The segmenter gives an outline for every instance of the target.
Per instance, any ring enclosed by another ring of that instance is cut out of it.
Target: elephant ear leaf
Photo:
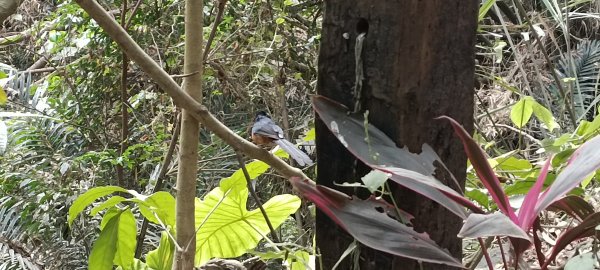
[[[251,249],[255,248],[265,235],[269,234],[270,230],[260,209],[247,210],[248,189],[231,189],[224,191],[219,187],[214,189],[201,200],[196,201],[195,213],[196,227],[200,228],[196,236],[196,265],[200,265],[215,257],[224,258],[232,258],[241,256]],[[295,213],[300,206],[300,199],[293,195],[285,194],[275,196],[265,203],[263,207],[273,227],[277,229],[291,214]]]

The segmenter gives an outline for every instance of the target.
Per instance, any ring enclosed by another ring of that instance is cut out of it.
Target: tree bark
[[[364,77],[362,81],[361,112],[369,110],[369,121],[383,131],[401,147],[406,146],[413,152],[420,152],[422,144],[427,143],[434,148],[463,188],[466,175],[466,156],[459,141],[454,137],[451,127],[443,121],[433,120],[438,116],[447,115],[457,120],[470,132],[473,124],[474,47],[477,22],[478,0],[427,0],[379,1],[365,0],[349,1],[343,0],[327,0],[325,6],[317,88],[318,93],[338,101],[351,108],[356,107],[353,91],[357,80],[355,46],[359,33],[366,33],[361,54]],[[417,231],[425,231],[441,246],[448,249],[457,259],[461,257],[461,240],[456,237],[462,223],[460,219],[433,202],[403,188],[392,188],[399,207],[415,215],[413,223]],[[333,181],[342,182],[352,178],[358,180],[368,171],[348,153],[321,121],[317,119],[318,184],[335,188]],[[323,269],[331,269],[352,239],[322,213],[318,211],[316,241],[322,256]],[[361,246],[360,269],[419,269],[419,262],[396,257]],[[450,269],[451,267],[441,265],[423,264],[424,269]],[[337,269],[352,269],[351,260],[346,259]],[[442,182],[456,189],[447,176],[438,175]]]
[[[6,19],[13,14],[14,14],[22,2],[21,0],[0,0],[0,24]]]
[[[193,269],[196,248],[195,229],[195,218],[194,207],[196,195],[196,179],[198,168],[198,148],[200,124],[188,110],[184,109],[182,114],[181,139],[177,185],[176,219],[178,248],[172,270],[184,270]],[[185,10],[185,34],[186,38],[184,62],[184,72],[187,76],[183,79],[183,90],[198,102],[202,102],[202,79],[203,61],[202,57],[203,33],[203,0],[187,0]]]

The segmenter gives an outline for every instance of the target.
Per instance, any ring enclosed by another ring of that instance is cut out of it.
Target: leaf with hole
[[[323,186],[316,185],[314,182],[294,177],[289,180],[297,192],[314,203],[317,207],[337,224],[344,229],[358,241],[369,247],[395,255],[421,261],[448,265],[462,268],[460,261],[450,255],[448,251],[440,247],[425,233],[418,233],[411,228],[390,217],[389,213],[393,212],[394,208],[388,204],[372,198],[368,200],[362,200]]]
[[[454,190],[445,185],[434,177],[436,168],[433,164],[437,162],[443,164],[433,149],[426,144],[423,145],[420,154],[411,153],[407,148],[398,148],[394,142],[384,133],[364,120],[362,115],[348,115],[348,109],[344,106],[323,96],[314,96],[312,99],[315,110],[323,121],[340,142],[346,148],[355,156],[372,169],[376,169],[391,174],[390,179],[400,185],[419,193],[443,206],[461,218],[466,218],[467,214],[463,206],[477,212],[483,212],[477,206]]]

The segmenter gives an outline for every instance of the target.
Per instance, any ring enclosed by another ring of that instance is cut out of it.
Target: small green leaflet
[[[130,267],[133,262],[136,243],[136,232],[137,230],[134,216],[130,209],[117,212],[107,221],[93,247],[89,259],[89,270],[109,270],[113,269],[113,264],[119,265],[126,269],[130,269]],[[108,217],[105,214],[105,219]]]
[[[369,190],[372,193],[378,190],[385,182],[390,176],[391,178],[391,174],[383,172],[379,170],[372,170],[372,171],[368,173],[368,174],[361,178],[362,181]]]

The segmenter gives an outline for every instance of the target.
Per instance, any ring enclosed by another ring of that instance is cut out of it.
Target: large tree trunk
[[[411,151],[419,152],[423,143],[430,143],[464,188],[466,157],[460,143],[453,135],[451,127],[445,122],[433,119],[441,115],[448,115],[463,124],[468,131],[472,131],[473,115],[474,47],[479,0],[383,0],[379,1],[365,0],[326,0],[325,13],[319,62],[318,93],[339,101],[351,108],[355,106],[352,90],[356,82],[355,59],[356,39],[359,33],[366,32],[362,54],[364,77],[361,96],[362,110],[369,110],[369,121],[383,131],[400,146],[408,146]],[[456,235],[461,225],[461,220],[435,203],[420,196],[409,190],[395,188],[394,195],[400,207],[416,216],[413,223],[418,231],[425,231],[441,246],[446,248],[457,258],[461,258],[461,241]],[[318,184],[334,187],[333,181],[343,182],[352,179],[359,179],[366,171],[364,166],[356,165],[352,157],[329,131],[321,121],[317,119]],[[352,239],[323,214],[317,211],[317,244],[323,260],[323,269],[331,269]],[[360,269],[420,269],[417,262],[361,247]],[[446,266],[425,264],[424,269],[451,269]],[[350,260],[346,259],[338,269],[352,269]],[[454,188],[447,176],[439,176],[440,180]]]

